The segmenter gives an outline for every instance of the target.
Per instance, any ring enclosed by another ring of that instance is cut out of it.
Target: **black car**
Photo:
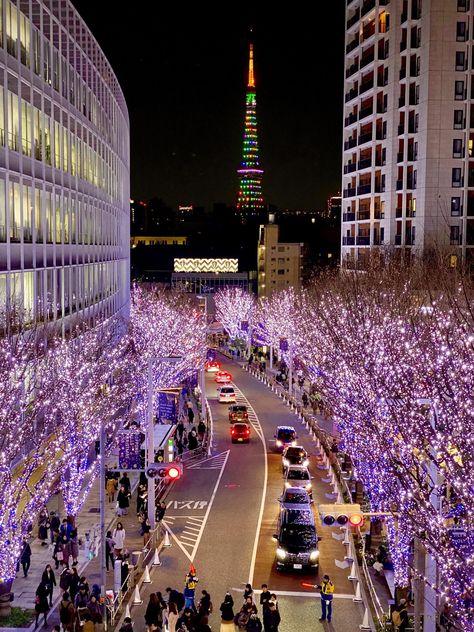
[[[248,418],[248,410],[246,405],[238,404],[234,404],[229,407],[229,422],[232,423],[239,422],[237,421],[247,422]]]
[[[287,446],[292,445],[296,445],[296,441],[297,437],[295,429],[293,426],[282,425],[277,427],[276,432],[274,436],[275,440],[275,444],[277,451],[283,451]]]
[[[294,465],[302,465],[308,468],[309,464],[309,461],[307,453],[305,449],[301,446],[289,446],[284,449],[282,456],[282,468],[284,473],[289,466]]]
[[[277,541],[276,558],[276,564],[277,570],[286,569],[296,570],[311,569],[317,570],[319,565],[319,552],[318,543],[319,539],[317,535],[312,511],[309,508],[305,510],[293,509],[282,509],[279,516],[278,531],[273,537]]]

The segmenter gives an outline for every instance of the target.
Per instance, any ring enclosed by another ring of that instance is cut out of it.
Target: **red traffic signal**
[[[339,504],[325,504],[319,506],[319,511],[321,518],[322,524],[326,526],[345,526],[360,527],[364,521],[364,517],[359,504]]]
[[[172,462],[167,464],[156,464],[147,468],[146,475],[150,478],[167,478],[172,481],[177,480],[182,476],[183,472],[183,467],[181,463],[176,463]]]

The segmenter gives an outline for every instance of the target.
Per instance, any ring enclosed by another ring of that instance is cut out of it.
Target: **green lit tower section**
[[[256,94],[253,61],[253,44],[250,44],[249,59],[249,75],[246,96],[246,111],[245,116],[242,160],[241,165],[237,172],[239,179],[239,189],[237,201],[237,210],[244,212],[251,212],[258,211],[264,208],[264,202],[262,192],[262,185],[263,169],[260,168],[258,142],[256,107]]]

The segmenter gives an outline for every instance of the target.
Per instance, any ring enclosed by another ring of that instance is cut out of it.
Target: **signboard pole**
[[[148,415],[148,442],[147,459],[148,467],[152,466],[154,462],[154,426],[153,403],[153,358],[148,358]],[[147,497],[148,501],[148,518],[151,526],[151,530],[155,530],[155,519],[156,515],[155,500],[155,478],[148,478],[148,493]]]

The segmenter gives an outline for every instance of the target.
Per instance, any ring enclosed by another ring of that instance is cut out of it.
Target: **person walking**
[[[194,420],[194,416],[195,416],[191,401],[190,403],[189,401],[188,404],[188,408],[187,412],[188,416],[188,421],[190,425],[192,425]]]
[[[145,549],[151,537],[151,525],[148,516],[145,516],[141,524],[141,528],[143,536],[143,548]]]
[[[126,534],[125,530],[121,522],[118,522],[112,536],[115,542],[114,549],[115,555],[121,555],[124,545]]]
[[[35,611],[36,615],[35,626],[35,630],[39,624],[39,618],[41,614],[43,614],[44,622],[44,627],[47,627],[47,616],[49,609],[48,594],[48,590],[42,581],[41,581],[36,591],[35,602]]]
[[[167,627],[169,632],[176,632],[176,625],[179,617],[176,603],[171,602],[168,604],[167,619],[168,624]]]
[[[55,575],[53,570],[50,564],[47,564],[43,572],[41,580],[47,590],[48,594],[49,602],[49,606],[52,607],[52,600],[54,587],[57,585]]]
[[[60,623],[62,624],[63,629],[67,632],[72,632],[73,630],[76,617],[75,609],[72,602],[71,602],[69,593],[66,591],[63,595],[62,599],[60,603],[59,612]]]
[[[268,604],[263,614],[263,620],[264,628],[265,632],[278,632],[278,629],[281,619],[279,611],[276,608],[276,604],[272,601],[267,601]]]
[[[32,553],[31,548],[25,537],[23,540],[23,547],[20,556],[20,560],[25,578],[28,577],[28,571],[30,567],[31,563],[31,557]]]
[[[261,607],[262,605],[262,614],[264,615],[266,610],[268,606],[269,601],[271,597],[271,594],[268,588],[267,584],[262,584],[261,586],[260,603]]]
[[[50,515],[50,536],[51,544],[54,544],[59,534],[61,524],[59,516],[57,515],[55,511],[52,511]]]
[[[151,593],[144,617],[146,626],[150,629],[153,624],[157,627],[161,627],[162,619],[162,608],[160,602],[156,593]]]
[[[77,593],[78,594],[79,590],[80,578],[75,567],[73,567],[71,573],[69,584],[69,592],[71,599],[74,603]]]
[[[109,566],[110,564],[113,570],[114,567],[114,559],[113,550],[115,545],[115,541],[112,536],[112,532],[107,530],[106,539],[106,570],[109,571]]]
[[[130,494],[126,490],[125,486],[121,485],[117,498],[117,507],[116,512],[118,516],[122,516],[128,514],[129,502]]]
[[[79,550],[78,539],[78,535],[77,530],[75,527],[71,532],[69,544],[69,548],[70,554],[73,560],[72,565],[77,567],[78,563]]]
[[[399,603],[392,613],[392,623],[394,624],[396,632],[405,632],[409,624],[409,619],[407,609],[407,604],[406,599],[401,599]]]
[[[130,495],[131,491],[131,483],[129,478],[127,472],[124,472],[122,477],[119,482],[119,484],[125,488],[126,492]]]
[[[188,434],[188,448],[189,450],[193,450],[197,448],[198,446],[198,442],[197,435],[196,431],[194,427],[192,427]]]
[[[322,613],[319,621],[323,621],[326,620],[331,621],[332,613],[332,604],[334,592],[334,585],[327,574],[323,576],[323,581],[321,585],[313,586],[320,590],[321,594],[321,603]]]
[[[108,502],[114,502],[115,498],[115,494],[117,490],[118,486],[117,481],[115,478],[108,478],[106,484],[106,490],[108,497]]]
[[[234,601],[232,595],[228,592],[225,593],[224,599],[220,606],[221,618],[220,632],[235,632],[234,617],[234,610],[233,612]]]
[[[203,442],[206,430],[206,425],[202,419],[201,419],[198,424],[197,431],[199,440],[201,443]]]
[[[199,617],[208,617],[212,612],[213,608],[210,595],[207,590],[202,590],[201,595],[198,606],[198,613]]]
[[[41,542],[41,546],[47,546],[48,532],[50,525],[49,516],[47,507],[43,507],[39,515],[38,522],[38,538]]]

